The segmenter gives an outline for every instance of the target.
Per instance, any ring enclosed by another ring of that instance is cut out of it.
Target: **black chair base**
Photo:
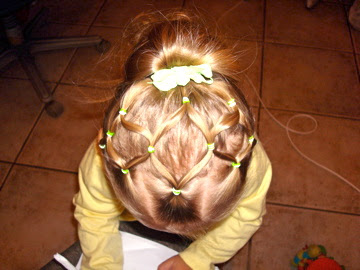
[[[25,29],[24,33],[14,31],[17,27],[19,28],[15,15],[12,14],[2,18],[3,23],[8,35],[8,39],[11,47],[0,54],[0,69],[2,69],[13,61],[19,60],[39,98],[45,105],[45,109],[49,116],[56,118],[61,115],[64,109],[62,104],[54,100],[51,92],[47,87],[41,77],[41,75],[34,61],[33,54],[37,52],[57,50],[60,49],[86,47],[91,46],[95,46],[96,50],[102,53],[106,52],[110,47],[110,43],[99,36],[82,36],[76,37],[54,38],[31,40],[25,40],[24,37],[29,36],[32,30],[46,11],[46,9],[42,9],[39,13],[28,25]],[[8,32],[12,33],[10,38]],[[14,32],[18,35],[14,37]]]

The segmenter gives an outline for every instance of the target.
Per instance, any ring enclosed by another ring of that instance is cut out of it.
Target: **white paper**
[[[123,248],[123,254],[124,262],[123,269],[126,270],[156,270],[161,263],[169,258],[178,254],[179,253],[163,245],[147,239],[125,232],[121,231]],[[82,255],[79,261],[77,265],[76,264],[76,269],[80,270]]]
[[[178,252],[156,242],[125,232],[120,231],[122,238],[124,263],[123,268],[125,270],[157,270],[157,267],[163,262],[173,256],[177,255]],[[65,258],[59,254],[55,254],[54,258],[60,263],[68,270],[80,270],[81,268],[82,254],[75,268],[66,258]],[[215,267],[216,270],[219,268]]]

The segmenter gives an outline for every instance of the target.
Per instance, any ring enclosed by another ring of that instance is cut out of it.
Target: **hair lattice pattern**
[[[223,116],[218,119],[217,123],[210,128],[204,118],[191,104],[191,93],[186,93],[184,88],[181,86],[182,98],[179,102],[179,108],[172,113],[168,115],[165,119],[157,128],[153,133],[148,129],[141,126],[135,123],[130,122],[125,119],[128,113],[128,107],[130,109],[134,100],[128,100],[125,95],[122,106],[118,109],[118,113],[114,117],[106,138],[106,151],[109,157],[124,171],[127,177],[131,177],[131,168],[145,161],[149,158],[152,164],[170,184],[173,187],[180,190],[199,173],[202,169],[210,160],[214,154],[219,157],[230,161],[229,164],[236,164],[237,166],[232,165],[233,169],[239,168],[240,164],[240,159],[243,155],[234,157],[228,154],[220,153],[216,150],[215,139],[217,135],[226,129],[239,124],[240,118],[243,118],[239,109],[236,105],[235,99],[228,94],[224,94],[220,97],[227,106],[228,110]],[[185,115],[196,125],[203,135],[206,141],[208,150],[201,160],[192,168],[178,181],[177,181],[157,157],[156,152],[156,144],[166,132],[178,124]],[[117,129],[118,125],[122,125],[125,129],[142,135],[149,143],[148,151],[144,151],[143,155],[135,157],[129,161],[125,162],[117,152],[112,143],[113,131]],[[250,143],[247,148],[251,147]]]

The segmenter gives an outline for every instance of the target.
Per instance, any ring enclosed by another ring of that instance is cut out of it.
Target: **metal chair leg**
[[[4,52],[0,55],[0,69],[1,69],[9,64],[13,61],[17,60],[18,58],[16,50],[13,50],[11,49]]]
[[[61,103],[54,101],[50,90],[46,87],[45,83],[41,80],[40,74],[37,67],[34,62],[33,58],[26,50],[20,55],[19,60],[23,68],[27,74],[37,94],[41,101],[45,103],[45,108],[48,114],[52,117],[57,117],[61,115],[64,109]]]
[[[84,47],[95,46],[99,46],[101,43],[106,42],[101,37],[97,36],[89,36],[83,37],[85,36],[81,37],[58,38],[56,38],[37,40],[33,40],[29,42],[28,42],[30,50],[30,53],[33,53],[45,51],[50,51],[59,49],[72,48]]]

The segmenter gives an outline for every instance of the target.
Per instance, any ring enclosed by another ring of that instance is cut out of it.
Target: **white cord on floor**
[[[244,75],[251,86],[257,97],[261,103],[263,107],[270,117],[281,127],[285,129],[289,141],[291,145],[296,151],[298,154],[310,162],[328,172],[344,182],[354,189],[360,194],[360,189],[350,182],[350,181],[334,171],[323,165],[317,162],[306,155],[296,146],[290,136],[290,132],[295,134],[308,135],[316,131],[318,127],[318,124],[316,119],[310,115],[306,114],[297,114],[293,116],[288,120],[286,125],[282,124],[267,108],[264,103],[257,91],[254,85],[248,76],[244,72]],[[301,131],[294,129],[290,128],[290,122],[297,118],[307,118],[314,122],[314,126],[311,130],[307,131]]]
[[[74,266],[64,257],[58,253],[57,252],[54,256],[54,259],[58,262],[68,270],[77,270],[75,266]]]

